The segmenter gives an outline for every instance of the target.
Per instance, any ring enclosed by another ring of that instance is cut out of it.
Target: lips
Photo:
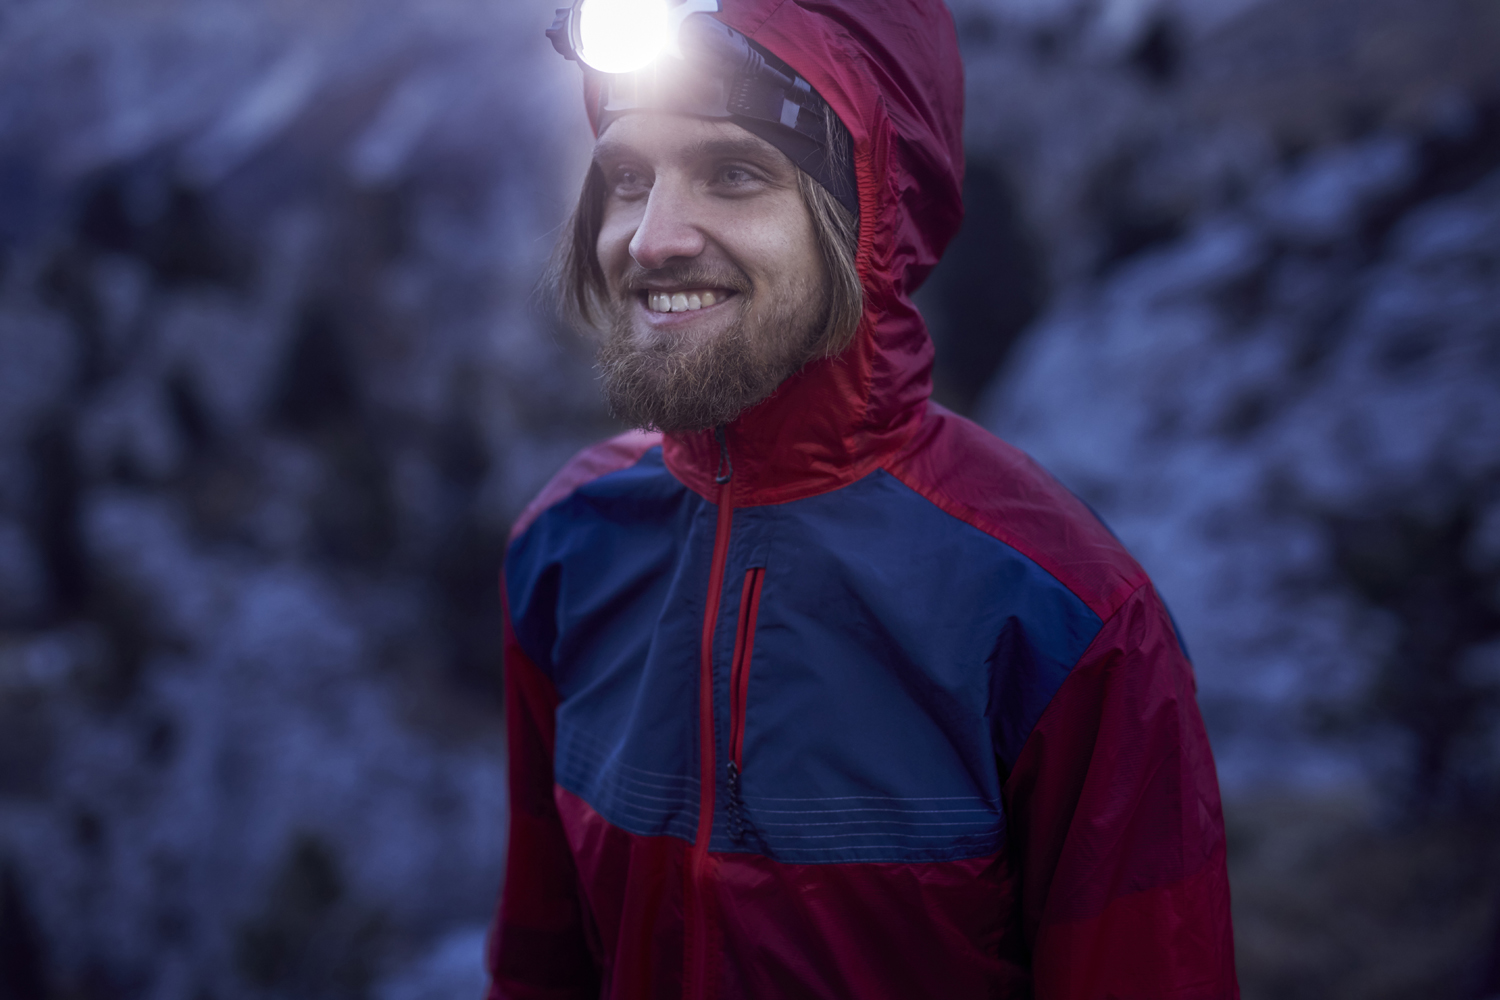
[[[672,292],[649,290],[645,293],[645,306],[650,312],[665,313],[691,312],[710,307],[725,300],[731,293],[724,290],[700,289],[686,289]]]

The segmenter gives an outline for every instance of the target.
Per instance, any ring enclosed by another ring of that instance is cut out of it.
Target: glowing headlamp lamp
[[[716,13],[720,9],[718,0],[684,0],[675,4],[667,0],[578,0],[573,7],[558,12],[558,23],[547,33],[560,52],[601,73],[614,74],[634,73],[647,67],[666,51],[674,50],[684,20],[693,13]]]
[[[853,212],[858,210],[851,166],[827,147],[826,115],[833,113],[801,76],[712,15],[721,11],[720,0],[576,0],[572,7],[560,9],[547,35],[558,52],[601,78],[596,120],[601,131],[620,115],[634,110],[659,109],[730,120],[777,147]]]

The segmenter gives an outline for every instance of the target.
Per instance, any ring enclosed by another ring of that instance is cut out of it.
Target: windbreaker
[[[963,77],[952,23],[940,0],[724,0],[721,18],[797,69],[831,105],[853,135],[861,217],[858,257],[866,310],[854,343],[838,357],[814,362],[716,435],[625,434],[576,456],[516,523],[503,574],[510,801],[508,860],[500,907],[487,949],[492,998],[1046,998],[1236,998],[1222,815],[1213,763],[1196,702],[1193,674],[1166,610],[1140,567],[1082,503],[1023,454],[929,400],[932,344],[911,299],[961,221]]]

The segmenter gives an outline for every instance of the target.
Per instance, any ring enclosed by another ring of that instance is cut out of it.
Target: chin
[[[631,324],[632,338],[639,347],[650,349],[660,349],[683,345],[701,343],[721,336],[742,322],[743,318],[739,309],[730,310],[726,304],[723,314],[703,315],[696,313],[652,313],[642,308],[635,309]]]

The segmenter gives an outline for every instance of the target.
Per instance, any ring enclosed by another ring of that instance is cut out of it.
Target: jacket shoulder
[[[520,514],[511,529],[510,542],[519,537],[547,510],[566,499],[583,486],[598,479],[636,464],[648,450],[661,444],[661,434],[630,431],[583,449],[562,467]]]
[[[1025,453],[964,418],[933,404],[914,438],[888,466],[886,470],[941,509],[1019,551],[1062,584],[1102,619],[1107,619],[1148,579],[1142,569],[1088,506]]]

